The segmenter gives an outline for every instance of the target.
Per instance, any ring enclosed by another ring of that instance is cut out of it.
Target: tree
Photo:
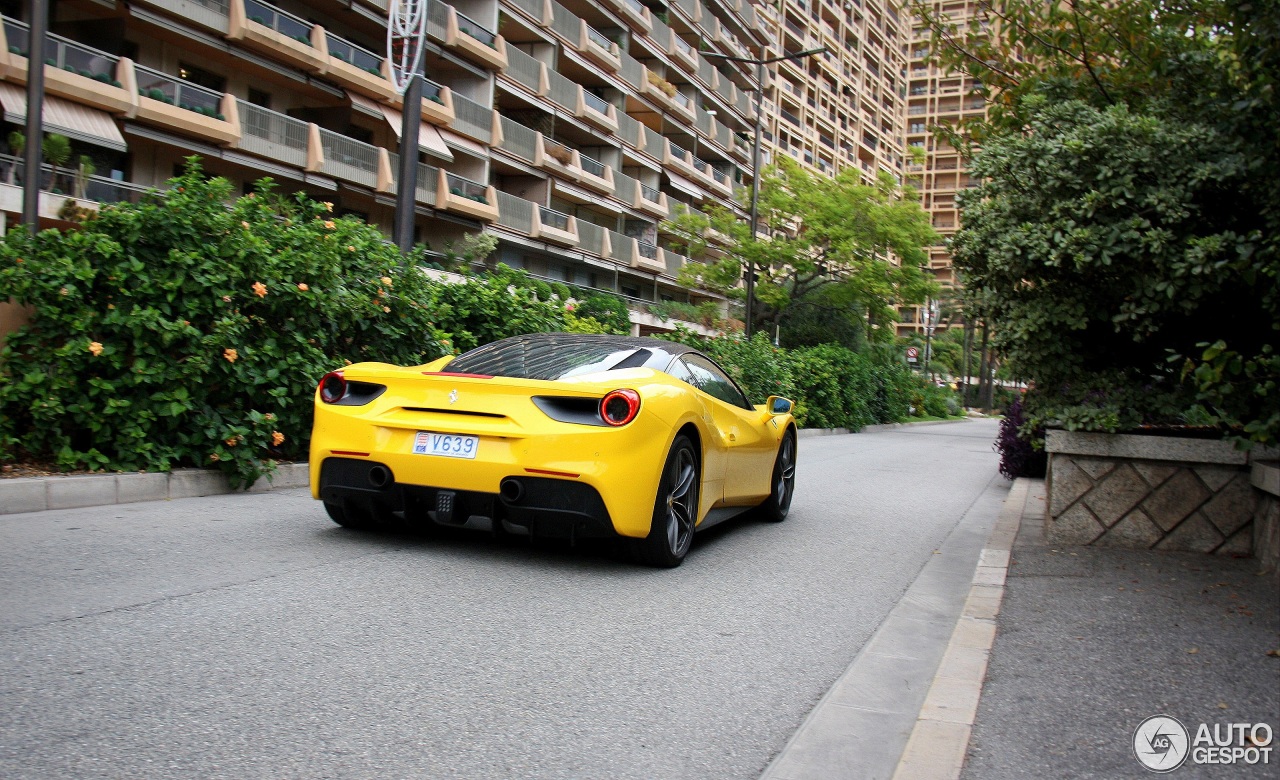
[[[50,133],[45,136],[41,146],[42,153],[45,160],[51,164],[53,177],[52,176],[51,188],[56,188],[56,182],[60,167],[70,159],[72,152],[69,138],[59,134]]]
[[[728,209],[713,204],[705,215],[687,213],[678,215],[666,226],[677,235],[680,248],[694,260],[681,270],[681,279],[741,299],[739,284],[747,262],[756,268],[754,326],[773,331],[793,316],[802,323],[814,309],[838,308],[856,312],[870,323],[892,323],[896,304],[921,302],[937,288],[923,270],[928,257],[925,248],[937,239],[912,189],[901,190],[892,177],[884,173],[872,184],[864,184],[857,169],[844,169],[834,176],[814,175],[787,158],[781,158],[779,167],[766,170],[760,183],[759,215],[765,231],[758,237]],[[883,328],[884,338],[892,338],[892,328]]]
[[[966,281],[966,310],[989,321],[1014,373],[1036,381],[1039,398],[1028,399],[1032,415],[1053,416],[1070,426],[1103,429],[1183,419],[1225,423],[1246,439],[1273,441],[1280,432],[1280,396],[1273,389],[1280,372],[1274,349],[1280,334],[1280,198],[1273,183],[1280,172],[1280,146],[1274,129],[1278,15],[1274,5],[1213,0],[1039,3],[1015,0],[984,4],[984,12],[963,28],[915,4],[934,31],[933,46],[939,64],[974,75],[992,102],[989,116],[948,135],[972,155],[971,172],[985,183],[959,198],[965,221],[951,248]]]

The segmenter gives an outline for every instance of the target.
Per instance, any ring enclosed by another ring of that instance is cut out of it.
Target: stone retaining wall
[[[1262,502],[1262,494],[1252,486],[1248,455],[1225,442],[1167,437],[1048,431],[1046,447],[1049,453],[1047,534],[1053,543],[1192,551],[1222,554],[1249,555],[1254,551],[1255,515]]]

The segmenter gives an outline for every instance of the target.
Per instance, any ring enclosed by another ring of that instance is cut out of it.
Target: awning
[[[42,101],[42,124],[45,132],[55,132],[76,140],[122,152],[127,151],[125,140],[111,115],[104,111],[72,102],[46,93]],[[0,102],[3,106],[4,120],[17,124],[25,124],[27,112],[26,89],[0,81]]]
[[[384,116],[381,104],[359,93],[352,91],[347,91],[347,94],[353,108],[363,113],[375,118],[380,118]]]
[[[692,181],[668,171],[663,171],[669,180],[670,184],[676,189],[686,194],[701,200],[707,200],[711,198],[705,191]]]
[[[622,206],[599,193],[590,191],[572,184],[567,183],[560,179],[553,177],[549,179],[553,185],[555,193],[568,200],[585,204],[590,204],[597,208],[617,214],[622,213]]]
[[[488,148],[472,140],[447,129],[441,128],[439,131],[445,143],[455,149],[462,150],[474,155],[487,158],[489,154]]]
[[[446,161],[452,162],[454,158],[437,128],[424,120],[420,123],[419,134],[419,147],[421,151]],[[403,116],[400,110],[387,106],[379,105],[381,110],[394,131],[397,138],[401,137]]]

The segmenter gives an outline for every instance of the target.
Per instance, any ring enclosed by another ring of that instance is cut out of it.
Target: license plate
[[[478,450],[479,438],[475,436],[426,432],[421,431],[416,434],[412,451],[414,454],[431,455],[468,459],[475,459]]]

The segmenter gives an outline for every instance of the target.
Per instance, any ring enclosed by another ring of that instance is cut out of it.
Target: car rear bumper
[[[542,537],[561,537],[576,538],[617,536],[614,524],[599,492],[589,484],[563,479],[513,474],[502,480],[499,494],[399,482],[389,466],[376,460],[330,457],[321,462],[317,496],[327,503],[343,506],[353,503],[363,506],[373,505],[385,512],[400,512],[410,524],[430,522],[446,526],[475,526],[477,518],[505,523],[520,532]]]

